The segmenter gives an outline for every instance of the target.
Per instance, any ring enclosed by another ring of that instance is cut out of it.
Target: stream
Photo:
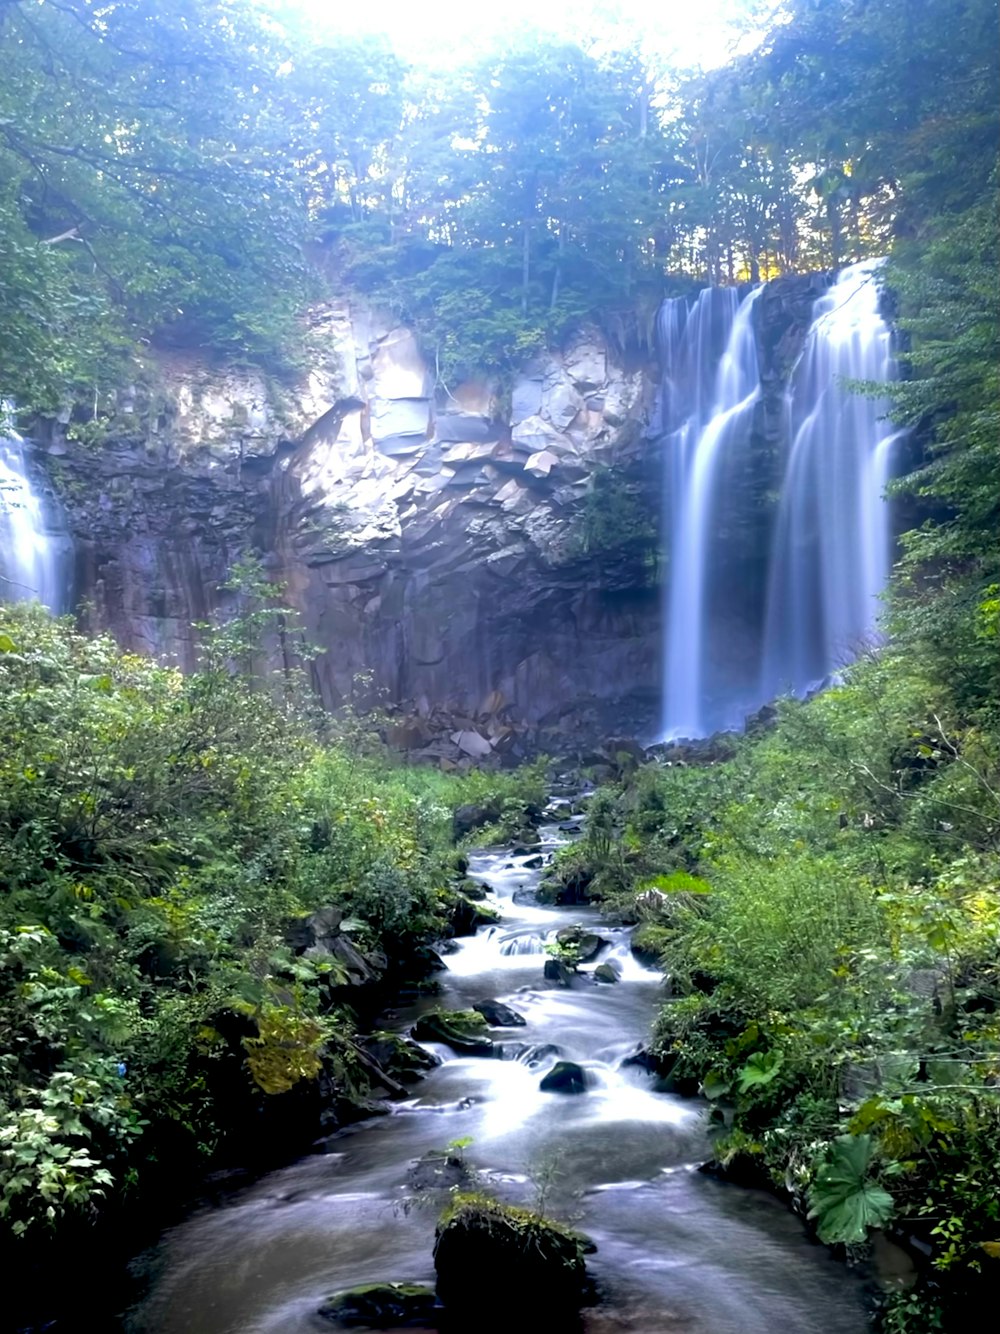
[[[494,850],[473,855],[469,874],[491,886],[503,920],[456,944],[438,997],[424,998],[398,1017],[405,1032],[421,1009],[466,1008],[484,998],[503,999],[526,1018],[525,1027],[491,1030],[505,1058],[461,1057],[431,1043],[442,1062],[393,1113],[339,1131],[320,1152],[265,1176],[221,1205],[198,1212],[163,1236],[152,1259],[150,1291],[128,1321],[129,1334],[305,1334],[335,1327],[315,1315],[323,1299],[335,1290],[377,1280],[434,1283],[432,1252],[435,1219],[443,1199],[406,1208],[408,1172],[415,1159],[457,1140],[471,1140],[464,1154],[488,1188],[507,1201],[531,1204],[546,1190],[546,1210],[589,1233],[599,1250],[587,1260],[604,1300],[582,1316],[587,1334],[633,1331],[640,1334],[865,1334],[864,1282],[809,1239],[801,1222],[771,1196],[720,1182],[696,1170],[707,1156],[702,1103],[656,1090],[653,1076],[622,1061],[648,1034],[660,996],[661,975],[641,966],[630,953],[628,928],[610,927],[593,908],[538,906],[532,896],[543,871],[524,866],[540,853],[546,858],[572,834],[553,823],[541,826],[542,845],[527,857]],[[544,944],[559,927],[580,922],[609,942],[567,989],[543,980]],[[560,1056],[585,1066],[591,1086],[581,1096],[539,1091],[539,1081]],[[618,984],[600,984],[588,973],[609,958],[622,969]],[[525,1294],[525,1334],[530,1334],[530,1294]]]

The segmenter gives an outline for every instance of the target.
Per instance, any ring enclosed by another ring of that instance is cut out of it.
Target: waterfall
[[[746,712],[782,692],[805,693],[849,660],[876,626],[878,599],[889,573],[890,533],[885,494],[897,432],[887,423],[887,400],[853,392],[848,381],[890,382],[895,376],[891,332],[879,312],[878,260],[844,269],[814,307],[805,345],[785,397],[782,458],[777,462],[754,434],[762,393],[754,313],[762,286],[740,299],[736,289],[705,289],[694,301],[668,300],[660,307],[657,328],[662,384],[654,427],[664,449],[664,544],[670,557],[664,608],[664,678],[662,734],[666,739],[703,736],[714,729],[739,726]],[[761,502],[777,486],[775,518]]]
[[[669,363],[666,368],[671,405],[666,445],[667,529],[670,556],[665,625],[666,635],[664,656],[666,683],[662,724],[665,737],[699,736],[722,719],[715,716],[706,696],[707,601],[714,544],[712,523],[723,481],[727,453],[748,441],[753,411],[761,390],[752,315],[759,288],[740,301],[736,289],[708,289],[701,293],[679,336],[673,333],[680,323],[672,309],[661,312],[661,356],[677,366],[679,377]],[[721,357],[712,357],[712,335],[718,328],[718,313],[728,331]],[[687,390],[677,391],[678,378]]]
[[[57,614],[64,609],[65,567],[69,544],[65,531],[32,486],[26,465],[22,438],[13,433],[0,437],[0,601],[37,600]]]
[[[843,270],[826,296],[817,301],[803,354],[793,376],[790,394],[791,444],[786,463],[772,557],[762,656],[761,697],[765,699],[783,692],[804,693],[849,661],[875,629],[879,596],[888,578],[890,550],[889,518],[884,493],[890,474],[892,446],[899,434],[886,419],[889,405],[885,399],[851,392],[848,381],[888,382],[895,377],[891,332],[879,312],[878,261],[868,261]]]

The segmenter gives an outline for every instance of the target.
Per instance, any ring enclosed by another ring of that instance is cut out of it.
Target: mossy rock
[[[395,1079],[403,1083],[412,1083],[418,1081],[431,1069],[440,1064],[439,1058],[428,1052],[416,1042],[402,1035],[384,1031],[378,1031],[363,1040],[362,1045],[365,1052],[384,1070]]]
[[[559,858],[546,874],[538,888],[536,896],[539,902],[554,904],[561,906],[585,905],[601,897],[593,887],[596,871],[585,859],[585,854],[578,848],[574,848],[570,855]]]
[[[480,926],[496,924],[500,919],[500,912],[488,904],[474,902],[464,894],[460,893],[455,896],[455,900],[451,915],[451,925],[454,936],[473,936]]]
[[[418,1283],[364,1283],[359,1287],[350,1287],[342,1293],[335,1293],[320,1306],[319,1313],[326,1321],[334,1321],[339,1325],[358,1325],[375,1330],[397,1329],[406,1325],[426,1325],[431,1318],[437,1299],[430,1289]]]
[[[539,1086],[541,1091],[554,1092],[570,1095],[584,1094],[592,1081],[585,1070],[575,1062],[560,1060],[541,1080]]]
[[[614,963],[607,961],[598,965],[594,970],[594,977],[598,982],[606,984],[613,984],[620,981],[620,970]]]
[[[342,1325],[381,1329],[399,1328],[409,1325],[425,1325],[432,1320],[436,1301],[435,1292],[423,1285],[397,1283],[376,1283],[357,1287],[334,1294],[319,1308],[318,1314],[323,1318]]]
[[[473,1009],[481,1015],[490,1027],[517,1027],[526,1025],[526,1019],[518,1012],[498,1000],[490,998],[475,1003]]]
[[[481,1014],[471,1011],[434,1011],[420,1017],[411,1031],[413,1037],[419,1041],[441,1042],[461,1055],[492,1056],[496,1054],[494,1043],[487,1035],[487,1023]]]
[[[645,966],[652,968],[661,967],[663,956],[668,946],[671,934],[668,928],[653,924],[645,924],[636,928],[632,935],[630,944],[632,954]]]
[[[438,1294],[449,1316],[468,1319],[470,1328],[483,1328],[484,1305],[489,1308],[489,1329],[510,1328],[516,1316],[518,1327],[525,1328],[526,1302],[535,1328],[558,1329],[574,1317],[590,1295],[584,1255],[595,1248],[586,1237],[521,1208],[506,1205],[481,1194],[459,1194],[444,1212],[437,1227],[434,1255]]]
[[[575,964],[592,961],[608,942],[597,934],[580,925],[573,925],[560,928],[555,936],[565,962]]]
[[[466,898],[476,903],[484,902],[489,888],[482,883],[467,876],[456,885],[456,890]]]

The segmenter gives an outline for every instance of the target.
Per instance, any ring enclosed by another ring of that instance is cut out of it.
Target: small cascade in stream
[[[748,439],[752,413],[761,390],[752,315],[760,289],[752,290],[740,304],[736,289],[709,289],[701,294],[679,344],[681,366],[688,366],[686,382],[691,386],[687,415],[676,425],[667,444],[668,494],[669,587],[667,597],[663,731],[667,738],[699,736],[724,721],[710,714],[705,689],[706,639],[711,560],[715,546],[713,524],[727,451],[739,448]],[[702,319],[702,310],[723,304],[729,326],[728,338],[714,375],[711,396],[705,394],[710,364],[711,323]],[[671,376],[671,398],[680,399]]]
[[[665,1090],[647,1070],[640,1049],[662,996],[662,978],[632,955],[629,931],[586,905],[560,907],[536,901],[543,870],[532,856],[493,850],[472,854],[467,873],[488,886],[502,922],[454,943],[438,996],[419,998],[392,1022],[404,1033],[420,1014],[437,1007],[464,1010],[490,996],[517,1011],[522,1025],[492,1030],[494,1057],[459,1055],[440,1043],[426,1044],[442,1061],[392,1112],[337,1133],[317,1152],[231,1195],[224,1208],[203,1208],[163,1237],[152,1265],[153,1287],[127,1321],[128,1334],[301,1334],[344,1326],[318,1320],[317,1310],[328,1293],[360,1284],[402,1280],[433,1284],[434,1223],[450,1192],[439,1188],[423,1208],[409,1184],[421,1160],[455,1141],[465,1144],[481,1188],[530,1208],[543,1180],[552,1217],[573,1217],[598,1247],[587,1262],[602,1292],[602,1305],[581,1315],[580,1334],[627,1328],[639,1334],[768,1334],[777,1324],[800,1334],[865,1334],[862,1282],[810,1241],[802,1223],[768,1194],[724,1185],[696,1169],[708,1154],[703,1103]],[[508,950],[512,941],[546,942],[568,925],[579,925],[597,938],[597,951],[564,986],[544,978],[544,953]],[[586,1090],[574,1096],[540,1087],[559,1060],[574,1061],[584,1073]],[[569,840],[553,823],[541,826],[539,852],[546,857]],[[492,1289],[505,1275],[483,1268],[483,1327],[489,1327]],[[525,1291],[523,1329],[541,1328]],[[600,981],[602,963],[618,975],[618,982]]]
[[[816,302],[812,327],[791,385],[791,445],[785,471],[773,556],[763,650],[761,693],[765,699],[782,692],[804,693],[854,657],[861,642],[871,636],[889,570],[890,542],[888,508],[883,496],[890,476],[891,449],[899,434],[887,420],[887,400],[852,392],[845,381],[890,382],[895,376],[891,331],[879,312],[878,261],[869,261],[844,269],[827,295]]]
[[[759,364],[758,304],[767,287],[756,287],[741,299],[736,289],[706,289],[691,303],[679,298],[662,303],[657,328],[662,381],[655,428],[664,450],[664,544],[670,557],[664,616],[662,738],[698,738],[718,729],[739,727],[748,712],[780,693],[805,694],[849,661],[876,626],[879,596],[888,578],[891,542],[885,491],[898,432],[888,423],[886,399],[851,391],[850,382],[889,383],[895,376],[891,331],[880,313],[879,260],[846,267],[815,304],[805,344],[781,407],[780,381],[765,404],[762,386],[775,384],[776,371]]]
[[[69,551],[69,540],[62,526],[51,513],[32,486],[26,464],[23,440],[13,432],[0,437],[0,601],[39,601],[55,614],[63,612],[65,603],[65,568]]]

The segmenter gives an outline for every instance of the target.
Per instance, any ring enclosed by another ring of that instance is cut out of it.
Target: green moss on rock
[[[584,1255],[596,1248],[585,1236],[522,1208],[504,1204],[482,1194],[458,1194],[443,1213],[437,1227],[434,1256],[438,1295],[450,1314],[480,1320],[486,1304],[495,1327],[506,1328],[502,1322],[520,1312],[523,1321],[526,1298],[534,1320],[544,1320],[548,1327],[557,1328],[577,1314],[589,1294]],[[502,1282],[491,1281],[501,1275]]]
[[[436,1301],[434,1291],[422,1285],[397,1283],[375,1283],[356,1287],[333,1295],[320,1307],[318,1313],[322,1318],[341,1325],[381,1329],[388,1329],[413,1324],[425,1324],[431,1317]]]

